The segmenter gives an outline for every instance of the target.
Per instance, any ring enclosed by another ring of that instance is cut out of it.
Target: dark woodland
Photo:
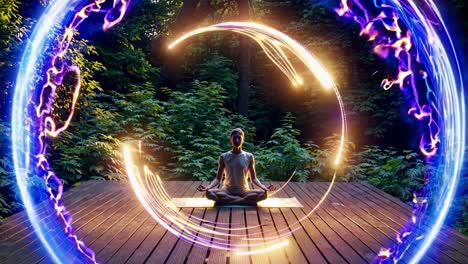
[[[395,65],[374,55],[367,40],[359,37],[359,27],[351,21],[338,17],[332,9],[340,1],[326,0],[315,1],[299,0],[168,0],[164,1],[134,0],[124,20],[112,30],[101,32],[102,17],[92,17],[80,26],[81,30],[73,42],[67,59],[82,69],[82,89],[75,116],[69,129],[51,142],[50,158],[53,168],[68,188],[88,180],[122,180],[125,176],[120,148],[124,142],[142,143],[142,160],[167,180],[211,180],[215,176],[218,155],[229,150],[229,131],[236,127],[243,128],[246,138],[245,149],[255,154],[257,162],[257,175],[261,180],[284,181],[297,168],[294,181],[329,181],[332,173],[331,161],[339,139],[340,124],[338,104],[333,94],[324,92],[315,77],[305,74],[305,85],[295,88],[267,57],[258,45],[246,37],[227,32],[203,34],[171,51],[167,49],[168,43],[183,33],[195,28],[225,21],[258,21],[284,32],[313,52],[332,74],[343,97],[347,113],[349,134],[345,146],[344,162],[337,168],[340,181],[365,181],[406,202],[410,200],[414,191],[422,187],[426,170],[430,169],[418,149],[420,125],[406,114],[408,107],[399,89],[382,90],[380,82],[395,71]],[[19,211],[22,207],[13,172],[10,136],[10,112],[17,69],[25,45],[47,1],[0,0],[0,220]],[[462,59],[467,48],[468,20],[464,17],[467,3],[462,0],[440,1],[443,14],[450,22]],[[468,232],[468,194],[466,184],[461,184],[448,224],[464,234]],[[57,122],[65,117],[71,106],[70,87],[74,80],[67,80],[58,90],[54,111]],[[51,37],[51,44],[60,39],[61,29],[58,25],[56,35]],[[43,188],[41,180],[31,180],[31,187]],[[45,50],[44,59],[52,51]],[[38,75],[39,86],[43,77]]]

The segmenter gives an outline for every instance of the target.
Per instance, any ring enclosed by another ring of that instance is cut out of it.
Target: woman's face
[[[232,146],[236,148],[240,148],[242,145],[244,141],[243,136],[239,133],[234,133],[231,137],[230,139],[231,143]]]

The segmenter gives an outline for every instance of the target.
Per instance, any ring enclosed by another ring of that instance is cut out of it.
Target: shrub
[[[169,101],[164,104],[166,109],[168,124],[165,130],[168,135],[166,139],[170,146],[166,149],[174,154],[174,160],[170,164],[169,173],[177,176],[190,177],[200,180],[211,180],[215,177],[218,159],[220,154],[230,149],[229,140],[230,131],[235,127],[239,127],[244,130],[247,139],[244,146],[247,151],[253,151],[253,143],[248,139],[253,139],[255,135],[255,131],[252,124],[244,117],[233,113],[224,108],[224,104],[227,98],[227,95],[223,87],[215,83],[203,82],[197,81],[192,83],[192,89],[187,92],[171,91]]]
[[[426,168],[423,161],[416,152],[406,150],[401,152],[392,148],[382,149],[377,146],[365,146],[362,151],[356,154],[356,163],[350,166],[347,177],[358,180],[367,182],[390,194],[400,198],[402,200],[406,201],[410,200],[414,192],[420,189],[424,182],[424,176],[426,172]]]
[[[256,159],[257,171],[260,178],[265,178],[273,180],[287,180],[291,173],[297,168],[295,179],[301,181],[305,181],[308,179],[311,167],[310,165],[313,161],[313,157],[306,148],[302,146],[297,138],[300,134],[300,130],[296,129],[293,127],[295,120],[294,116],[290,113],[288,113],[281,119],[281,126],[275,129],[269,140],[257,148]]]

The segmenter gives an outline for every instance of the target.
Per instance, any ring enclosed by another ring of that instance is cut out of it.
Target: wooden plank
[[[384,232],[381,231],[382,228],[391,234],[395,231],[373,218],[365,211],[359,209],[361,208],[353,206],[358,202],[351,198],[341,200],[338,196],[342,193],[337,191],[337,189],[340,183],[336,183],[327,198],[327,205],[335,210],[340,212],[361,229],[372,237],[378,242],[374,246],[374,251],[379,251],[383,247],[390,247],[394,242],[391,237]],[[315,183],[313,184],[308,184],[307,189],[312,192],[321,194],[326,192],[327,188],[329,187],[329,183]],[[355,230],[357,228],[352,228],[351,231]],[[406,263],[403,260],[402,263]],[[367,244],[371,247],[372,245]]]
[[[380,247],[384,246],[381,244],[366,232],[360,226],[349,220],[341,210],[337,210],[327,201],[322,208],[326,214],[332,217],[336,222],[340,224],[347,229],[347,233],[352,234],[356,238],[356,242],[358,241],[362,243],[361,248],[362,252],[367,259],[368,260],[372,261],[379,250],[374,247],[377,243]],[[321,196],[320,194],[312,193],[307,190],[307,184],[301,184],[299,187],[316,203],[320,200]],[[354,240],[350,234],[350,239]]]
[[[381,199],[384,198],[384,202],[388,205],[392,206],[395,210],[400,211],[406,215],[407,215],[406,219],[408,219],[411,215],[412,210],[411,206],[403,202],[397,198],[390,195],[367,183],[359,184],[361,183],[353,183],[351,186],[368,192],[369,194],[376,195]],[[437,238],[438,241],[451,247],[455,249],[463,254],[468,257],[468,254],[466,249],[468,246],[468,238],[462,234],[446,226],[443,226]],[[429,227],[425,224],[424,228],[428,229]],[[392,204],[388,202],[394,203]]]
[[[179,239],[179,238],[170,232],[165,232],[160,243],[156,247],[146,261],[149,263],[165,262]],[[201,182],[193,182],[191,186],[188,189],[184,196],[185,197],[191,197],[197,192],[196,188]],[[184,208],[180,211],[185,215],[190,214],[193,209],[188,208]]]
[[[149,259],[156,249],[168,239],[167,237],[172,237],[172,239],[176,239],[174,235],[166,230],[163,226],[157,225],[139,246],[136,250],[130,257],[126,263],[142,263],[148,260],[150,264],[151,263]],[[195,189],[197,185],[197,182],[183,182],[179,188],[179,192],[177,196],[182,195],[184,196],[189,195],[193,195]],[[156,263],[163,262],[166,257],[162,259],[157,256],[153,256]],[[172,245],[166,253],[167,255],[172,247]],[[164,240],[162,239],[167,238]]]
[[[322,205],[312,214],[308,217],[317,225],[318,230],[324,234],[328,241],[333,247],[344,259],[353,263],[361,263],[365,261],[371,262],[373,258],[374,254],[367,246],[358,239],[343,226],[324,211]],[[296,195],[297,197],[305,207],[302,209],[304,215],[308,214],[317,203],[317,199],[312,199],[308,194],[303,191],[299,184],[295,183],[291,183],[283,189],[290,196]]]
[[[327,199],[317,211],[301,223],[302,228],[289,237],[290,245],[286,248],[265,254],[240,257],[227,251],[199,247],[178,239],[148,216],[136,199],[131,199],[132,195],[122,195],[129,191],[125,184],[109,182],[98,182],[80,191],[78,186],[75,191],[64,194],[64,201],[68,201],[67,208],[75,219],[73,224],[80,235],[92,233],[83,237],[88,244],[92,240],[91,248],[96,250],[99,262],[120,263],[166,262],[170,263],[227,263],[269,263],[284,262],[295,263],[316,262],[343,263],[348,262],[359,263],[371,260],[363,249],[363,244],[372,254],[372,259],[381,245],[386,247],[395,241],[395,233],[401,229],[411,213],[409,206],[373,187],[357,184],[337,183]],[[227,222],[229,227],[238,223],[246,227],[262,224],[254,229],[247,229],[248,236],[265,239],[263,233],[271,231],[275,235],[304,216],[316,204],[327,187],[328,183],[313,183],[303,184],[291,183],[282,192],[278,193],[279,197],[296,196],[305,207],[301,208],[268,209],[264,208],[233,209],[227,208],[196,209],[186,208],[189,215],[207,219],[208,221]],[[22,213],[14,216],[20,223],[7,222],[6,228],[0,224],[0,233],[9,235],[5,241],[0,240],[0,263],[9,259],[1,259],[2,251],[12,255],[15,263],[50,262],[36,236]],[[468,253],[465,236],[453,235],[446,227],[423,259],[423,263],[466,263]],[[191,182],[171,182],[176,187],[168,191],[181,194],[188,191],[194,194],[197,183]],[[45,212],[41,212],[44,221],[53,220]],[[409,256],[418,249],[412,247]],[[228,240],[234,241],[232,235]],[[221,226],[215,225],[214,230]],[[409,259],[405,257],[403,262]]]
[[[42,245],[39,240],[39,239],[31,229],[31,233],[28,237],[28,239],[23,239],[15,242],[15,248],[17,249],[11,252],[10,256],[12,259],[23,260],[27,260],[30,258],[36,258],[40,259],[46,255],[44,251],[40,251],[41,249]],[[86,210],[90,204],[80,204],[75,208],[80,208],[76,209],[90,214],[89,210]],[[93,203],[102,202],[102,199],[92,201]],[[41,253],[40,256],[34,256],[38,250]],[[43,221],[48,221],[47,218]],[[106,197],[104,196],[101,198],[103,199]],[[66,241],[62,241],[62,243]],[[53,217],[55,216],[50,216]],[[56,230],[51,230],[54,231]]]
[[[150,214],[144,211],[133,220],[128,222],[128,225],[120,231],[116,233],[115,237],[106,245],[105,245],[103,249],[98,251],[98,248],[93,244],[93,250],[97,252],[96,259],[101,263],[107,263],[112,256],[122,249],[123,245],[140,229],[145,229],[145,224],[149,221],[157,221],[152,218]],[[171,186],[166,185],[165,188],[170,188]],[[126,187],[129,189],[132,187],[128,186]],[[149,233],[149,230],[146,231]]]
[[[268,242],[270,240],[269,237],[276,237],[279,233],[280,228],[278,225],[283,224],[278,221],[282,215],[279,210],[275,210],[264,208],[260,208],[265,210],[259,210],[259,218],[261,222],[264,226],[264,236]],[[271,251],[267,254],[272,264],[279,263],[287,263],[288,259],[284,248],[279,249],[272,252]]]
[[[250,228],[247,229],[247,234],[249,238],[260,239],[258,240],[250,240],[249,243],[250,246],[249,249],[250,250],[254,249],[253,244],[257,244],[266,243],[263,235],[263,231],[261,227],[261,224],[259,220],[258,211],[259,208],[245,208],[246,220],[246,226]],[[251,263],[268,263],[270,262],[268,258],[267,254],[255,254],[250,256]]]
[[[8,239],[20,232],[27,230],[27,227],[30,226],[29,219],[25,211],[23,211],[10,217],[6,218],[4,223],[0,225],[0,241]],[[62,200],[67,209],[69,210],[78,204],[80,204],[83,200],[88,199],[94,195],[94,191],[99,187],[96,186],[90,190],[77,187],[72,189],[72,193],[80,193],[80,195],[72,195],[65,192]],[[36,204],[36,209],[38,218],[42,220],[46,217],[50,217],[48,210],[51,206],[49,201],[44,201],[37,205]],[[75,189],[81,189],[79,190],[73,190]]]
[[[333,229],[338,228],[341,230],[339,232],[345,240],[345,237],[350,244],[350,245],[358,251],[367,261],[372,262],[379,251],[379,249],[375,249],[375,244],[379,244],[381,247],[380,243],[368,234],[357,225],[345,217],[342,213],[331,206],[328,200],[317,211],[323,212],[325,217],[334,221],[326,223],[336,224]],[[307,190],[307,184],[303,184],[299,185],[293,182],[293,186],[295,184],[307,194],[316,204],[320,199],[322,194],[313,193]]]
[[[193,243],[184,240],[178,237],[176,244],[172,250],[166,262],[169,263],[184,263],[193,245]],[[191,219],[195,222],[199,222],[191,217],[202,218],[205,212],[205,208],[195,208],[191,209],[185,208],[181,210]],[[192,197],[204,197],[205,193],[196,191]],[[206,181],[204,184],[206,185]]]
[[[313,243],[310,243],[309,247],[305,247],[302,249],[298,246],[298,242],[293,234],[291,237],[285,238],[289,240],[289,245],[285,249],[287,257],[290,263],[307,263],[309,262],[306,257],[304,251],[309,251],[306,253],[314,263],[326,263],[325,259],[317,248]],[[285,230],[281,233],[292,232],[290,225],[285,219],[287,219],[285,212],[292,210],[288,208],[282,208],[280,209],[276,208],[272,208],[272,212],[279,211],[283,218],[278,217],[274,219],[276,226],[281,230]],[[281,190],[277,194],[278,197],[288,197],[285,192]],[[283,183],[274,183],[274,184],[278,190]]]
[[[395,225],[396,224],[392,222],[388,223],[389,220],[369,206],[363,203],[359,200],[350,195],[346,189],[347,184],[343,183],[342,184],[338,183],[335,187],[334,191],[331,192],[331,195],[337,198],[340,202],[344,204],[352,210],[356,212],[356,214],[360,216],[373,226],[377,228],[380,232],[386,236],[391,240],[390,244],[386,245],[387,248],[397,242],[395,235],[399,230],[400,227]],[[426,256],[421,260],[425,263],[436,263],[435,260],[427,256]],[[413,250],[410,247],[408,253],[411,254]],[[316,187],[320,188],[320,184],[317,184]],[[353,201],[351,203],[347,201]]]
[[[208,253],[208,249],[207,247],[199,246],[192,246],[192,247],[187,258],[187,262],[188,264],[197,263],[204,263],[208,261],[207,259]],[[218,209],[216,208],[207,208],[203,217],[204,220],[212,222],[216,222],[218,214]],[[211,230],[215,229],[216,224],[209,224],[214,226],[210,227],[205,227]],[[207,239],[206,236],[205,239]]]
[[[255,245],[262,244],[266,242],[265,237],[263,226],[260,220],[259,207],[255,208],[245,208],[246,226],[247,227],[246,231],[248,238],[257,239],[259,240],[249,240],[248,242],[249,246],[249,250],[255,250]],[[250,263],[269,263],[271,262],[268,256],[270,254],[254,254],[250,256]],[[251,180],[249,184],[250,189],[254,189],[255,187]],[[272,224],[272,222],[269,223]]]
[[[112,243],[112,245],[105,248],[105,252],[100,254],[100,258],[103,263],[124,263],[132,254],[150,233],[154,229],[157,224],[156,220],[154,219],[148,214],[144,219],[143,223],[133,232],[128,232],[128,239],[122,238],[123,244],[119,245],[121,243]],[[165,183],[165,188],[169,195],[174,195],[175,191],[175,187],[180,187],[180,185],[176,185],[174,181],[170,181]],[[112,255],[109,253],[113,251]],[[124,234],[127,232],[121,232]]]
[[[270,237],[276,237],[278,234],[273,216],[269,208],[257,208],[257,219],[261,229],[261,234],[265,242],[271,241]],[[275,263],[282,262],[286,263],[288,261],[287,258],[286,253],[284,249],[280,250],[276,250],[273,252],[269,252],[265,254],[259,254],[251,255],[256,257],[261,256],[268,259],[270,263]],[[250,188],[256,188],[250,181]]]
[[[130,198],[125,196],[123,191],[121,191],[113,196],[110,200],[105,202],[105,204],[93,208],[93,211],[79,218],[74,221],[75,228],[75,234],[89,247],[92,242],[101,234],[101,225],[107,226],[113,222],[111,221],[120,215],[120,210],[127,210],[131,207]],[[74,248],[70,247],[70,251]]]
[[[165,229],[163,226],[159,225],[155,219],[150,218],[145,221],[142,229],[137,230],[133,236],[127,241],[117,253],[113,255],[109,262],[110,263],[124,263],[128,260],[134,259],[141,260],[140,263],[144,261],[154,247],[159,241]],[[191,182],[178,182],[172,181],[166,185],[169,196],[177,196],[181,194],[185,191],[185,187],[191,184]]]
[[[357,202],[354,200],[343,201],[337,197],[337,192],[333,189],[329,194],[327,198],[327,208],[334,208],[334,212],[335,211],[339,212],[350,221],[355,224],[355,226],[362,230],[376,241],[379,242],[375,244],[376,248],[375,251],[379,250],[383,247],[387,247],[393,244],[392,239],[381,232],[379,228],[373,225],[371,225],[376,223],[373,218],[367,217],[367,212],[356,209],[353,205]],[[307,184],[305,187],[311,192],[320,194],[321,193],[325,193],[328,187],[329,183],[315,183],[313,184]],[[336,182],[334,188],[337,188],[341,184]],[[360,236],[360,233],[355,235]],[[352,228],[353,230],[358,228]]]
[[[231,208],[231,226],[237,228],[243,228],[238,230],[232,230],[230,234],[234,235],[230,237],[231,248],[236,248],[236,250],[245,250],[249,248],[247,247],[243,248],[238,246],[236,247],[233,245],[248,245],[248,241],[241,239],[246,237],[246,233],[245,226],[246,228],[245,215],[245,208]],[[241,255],[236,253],[238,252],[231,251],[230,253],[226,252],[230,259],[230,263],[249,263],[250,259],[249,255]]]
[[[313,214],[299,223],[302,228],[294,233],[295,238],[308,260],[311,261],[324,259],[330,263],[346,263],[344,256],[345,256],[356,261],[362,262],[363,260],[350,246],[340,239],[338,239],[338,235],[320,218],[317,215]],[[308,212],[312,209],[307,203],[301,202],[305,208],[294,208],[282,211],[289,226],[293,226],[296,222],[305,217]],[[282,190],[278,195],[284,195],[290,197],[297,197],[297,199],[301,201],[301,197],[290,189],[286,191]],[[345,255],[341,255],[340,251]]]
[[[6,218],[0,225],[0,235],[2,235],[11,228],[15,228],[17,226],[23,226],[25,222],[28,222],[29,220],[25,210],[23,210],[15,214]],[[86,183],[76,187],[70,188],[72,189],[65,191],[62,200],[67,204],[75,203],[74,199],[83,197],[81,196],[75,196],[71,194],[86,190],[88,190],[87,186],[90,185],[87,181]],[[38,212],[38,216],[40,217],[45,214],[41,213],[43,209],[49,207],[48,201],[45,201],[35,205]]]
[[[105,182],[102,182],[101,189],[105,189],[107,191],[103,192],[107,195],[101,197],[98,199],[93,198],[83,204],[83,206],[79,206],[70,208],[70,213],[73,219],[72,224],[75,230],[75,231],[80,228],[79,221],[84,219],[89,218],[97,214],[95,210],[100,208],[104,208],[112,204],[112,202],[116,202],[122,189],[120,184],[116,182],[108,182],[110,186],[105,185]],[[64,249],[67,251],[73,250],[76,246],[71,243],[67,243],[67,247]],[[40,258],[43,261],[49,261],[42,254]],[[83,237],[77,237],[81,240]],[[101,183],[101,181],[98,182]]]
[[[390,208],[384,207],[386,206],[380,203],[375,203],[376,199],[372,198],[373,197],[368,197],[369,194],[364,193],[357,189],[358,195],[354,194],[352,185],[347,185],[347,190],[343,190],[343,192],[347,192],[351,194],[351,195],[355,201],[361,201],[364,203],[364,207],[367,211],[371,208],[375,210],[377,216],[384,217],[382,221],[386,222],[390,226],[396,231],[392,234],[395,235],[404,226],[405,220],[401,221],[395,220],[395,214],[400,214],[400,212],[389,212]],[[439,256],[433,257],[431,258],[432,253],[423,257],[424,261],[428,263],[436,261],[440,262],[436,259],[441,257]],[[406,256],[411,255],[416,250],[411,248]],[[404,257],[403,260],[407,260],[407,257]]]
[[[124,219],[125,215],[124,215],[115,222],[111,222],[113,221],[108,219],[104,222],[110,222],[110,230],[104,232],[102,236],[97,239],[97,241],[104,241],[103,244],[107,245],[109,237],[116,235],[121,235],[125,236],[126,230],[127,230],[125,226],[129,223],[134,221],[124,221],[127,219]],[[141,208],[140,214],[144,220],[146,215],[143,214],[143,208],[139,204],[139,203],[134,196],[133,192],[130,186],[126,183],[119,182],[120,189],[122,190],[118,196],[123,197],[132,197],[127,201],[123,201],[130,204],[132,203],[136,205],[135,209]],[[90,244],[92,245],[86,244],[89,246],[97,253],[99,253],[102,246],[97,246],[94,244]],[[128,217],[134,217],[139,213],[132,212],[128,212]],[[121,232],[115,231],[120,229]],[[97,261],[100,261],[99,257]]]
[[[102,263],[102,256],[101,252],[107,253],[103,250],[109,245],[109,247],[117,247],[117,249],[119,244],[123,244],[123,239],[128,236],[128,233],[133,233],[144,221],[148,216],[148,214],[145,210],[143,206],[139,205],[126,211],[126,213],[121,215],[117,220],[112,223],[109,223],[110,227],[101,234],[95,241],[90,243],[90,247],[96,252],[98,257],[97,260]],[[131,230],[129,227],[130,223],[134,225]],[[112,251],[106,256],[108,257],[114,251]],[[122,234],[123,238],[121,238],[117,235]],[[130,201],[132,204],[138,201]],[[117,243],[118,245],[112,245],[112,243]]]
[[[306,232],[306,234],[309,238],[305,237],[298,238],[298,243],[302,246],[312,242],[315,247],[319,250],[322,255],[328,262],[335,263],[344,263],[346,258],[348,260],[359,263],[364,261],[348,244],[339,237],[335,230],[329,227],[323,219],[319,217],[316,213],[313,213],[300,223]],[[302,194],[298,194],[288,185],[284,190],[290,197],[294,196],[303,203],[304,208],[294,208],[291,210],[293,214],[292,218],[286,215],[286,219],[302,219],[310,212],[315,204],[310,204],[304,201]],[[309,246],[302,250],[307,254],[311,253],[306,249],[313,246]],[[315,256],[308,256],[308,260],[316,258]]]
[[[112,185],[107,188],[109,193],[105,196],[101,197],[101,199],[90,199],[90,201],[82,204],[70,210],[74,211],[71,213],[73,221],[72,220],[72,225],[75,229],[79,228],[78,221],[88,216],[93,216],[95,213],[94,209],[104,206],[114,201],[113,198],[116,198],[118,193],[121,191],[118,185]],[[24,259],[24,263],[39,262],[43,262],[50,263],[47,252],[41,249],[39,240],[38,243],[38,248],[34,250],[27,252],[31,252],[30,256]],[[66,243],[63,249],[66,252],[70,252],[76,248],[70,241],[63,241],[60,245]],[[82,236],[77,238],[82,239]]]
[[[31,239],[32,236],[32,240],[38,239],[35,235],[32,227],[30,223],[28,218],[26,221],[22,223],[22,227],[17,227],[19,228],[13,231],[15,232],[11,235],[15,235],[21,238],[14,238],[10,237],[9,240],[14,240],[19,241],[22,239]],[[42,209],[39,213],[39,218],[42,218],[41,221],[47,221],[46,218],[51,217],[55,217],[52,215],[56,215],[52,212],[52,209],[49,204],[49,206],[47,207],[42,207]],[[73,209],[76,205],[80,205],[82,201],[80,200],[70,206],[70,204],[64,204],[66,205],[68,210]],[[88,198],[92,197],[92,193],[91,195],[84,197]],[[68,197],[65,193],[64,198]],[[84,190],[83,193],[87,193]],[[77,195],[78,197],[81,195]]]
[[[394,208],[386,201],[380,197],[378,197],[379,195],[371,191],[365,195],[372,197],[369,199],[364,199],[364,201],[367,205],[376,208],[380,213],[384,215],[399,226],[398,229],[403,228],[405,224],[408,219],[405,214],[401,208],[398,210]],[[434,241],[433,246],[427,253],[427,255],[431,256],[434,260],[441,259],[437,261],[448,262],[453,260],[463,263],[467,256],[463,256],[460,252],[456,251],[451,251],[446,247],[438,241]],[[366,196],[362,194],[367,190],[359,188],[353,184],[349,186],[349,189],[356,191],[359,195],[354,194],[357,199],[363,200],[362,196]],[[430,251],[435,250],[434,246],[439,248],[438,253],[433,253]],[[379,204],[377,204],[373,201],[378,201]],[[379,207],[385,209],[378,209]],[[409,256],[410,254],[406,255]],[[447,254],[444,253],[447,252]]]
[[[9,241],[13,240],[18,242],[24,239],[29,239],[30,237],[35,235],[31,224],[28,219],[28,221],[24,222],[22,227],[17,225],[15,229],[11,229],[4,234]],[[42,217],[40,215],[39,221],[48,221],[47,218],[56,217],[51,205],[48,207],[43,208],[41,213]],[[82,201],[71,206],[66,206],[70,213],[76,208],[80,208],[87,205],[82,202],[87,200],[80,200]],[[107,195],[103,194],[102,196],[96,197],[96,199],[101,199]],[[86,197],[88,199],[95,198],[91,195]]]
[[[208,251],[207,261],[205,262],[214,264],[223,263],[227,263],[226,251],[224,250],[210,248]],[[218,216],[217,221],[218,223],[215,229],[215,231],[222,232],[226,232],[225,230],[221,230],[220,227],[227,227],[230,225],[223,225],[227,223],[229,224],[230,222],[230,208],[219,208]],[[225,239],[229,242],[229,237],[215,235],[213,239]]]

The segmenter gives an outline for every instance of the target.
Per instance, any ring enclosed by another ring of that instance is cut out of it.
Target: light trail
[[[171,200],[164,188],[163,183],[158,175],[152,173],[145,167],[143,168],[144,176],[140,174],[141,168],[132,160],[132,153],[138,152],[125,145],[123,151],[126,169],[130,184],[140,202],[153,218],[170,232],[176,236],[186,241],[202,246],[236,252],[240,254],[249,254],[264,253],[284,245],[283,238],[290,236],[292,232],[298,229],[285,228],[277,231],[273,226],[261,232],[256,232],[249,231],[249,236],[260,234],[266,235],[265,239],[253,239],[245,235],[237,234],[233,234],[232,231],[250,229],[260,227],[254,226],[238,228],[225,228],[215,225],[207,227],[202,225],[204,219],[195,219],[187,216],[172,204]],[[235,237],[239,237],[242,242],[236,243],[231,240]],[[250,247],[252,250],[245,250]]]
[[[284,240],[275,244],[262,249],[253,250],[249,251],[240,251],[235,254],[239,255],[247,255],[262,254],[279,249],[288,245],[289,245],[289,240]]]
[[[436,164],[442,172],[434,171],[427,173],[425,187],[416,194],[413,200],[413,214],[405,226],[397,235],[397,243],[390,249],[384,247],[378,255],[377,262],[384,261],[398,262],[413,245],[419,248],[411,258],[410,263],[419,262],[435,239],[449,210],[459,178],[464,154],[465,136],[465,111],[462,73],[455,48],[439,10],[432,0],[392,0],[374,1],[374,7],[381,11],[377,17],[370,17],[365,7],[357,0],[342,0],[340,8],[336,9],[338,15],[354,19],[361,27],[360,36],[366,36],[373,44],[373,52],[383,58],[392,57],[398,61],[399,72],[395,78],[383,79],[382,86],[386,91],[396,84],[405,95],[410,106],[408,113],[426,127],[420,138],[419,148],[426,160]],[[427,198],[420,197],[433,196],[436,204],[429,207]],[[430,226],[428,234],[422,234],[422,225]],[[426,217],[428,208],[436,217],[432,219]],[[430,189],[436,190],[439,190],[429,194]],[[417,85],[423,80],[424,85]],[[442,179],[438,184],[436,178]]]
[[[420,261],[439,231],[449,210],[459,178],[465,142],[465,111],[462,76],[454,45],[438,9],[432,0],[393,0],[373,1],[383,12],[373,19],[359,0],[343,1],[341,8],[337,10],[338,15],[350,17],[361,25],[361,33],[376,43],[374,51],[382,57],[388,57],[391,49],[400,63],[397,78],[382,80],[382,87],[387,90],[396,85],[412,94],[408,113],[426,125],[426,130],[420,141],[420,151],[428,157],[440,156],[442,172],[440,176],[442,184],[439,192],[432,195],[440,198],[434,210],[439,214],[430,224],[430,231],[422,236],[418,229],[428,206],[427,200],[419,197],[427,194],[424,190],[414,200],[414,213],[404,230],[397,237],[398,244],[391,249],[382,249],[379,261],[391,260],[397,263],[413,243],[420,243],[420,248],[412,258],[412,264]],[[29,177],[43,177],[55,213],[65,226],[65,234],[72,240],[79,252],[89,261],[96,262],[94,253],[75,235],[71,225],[72,220],[61,200],[64,183],[51,171],[46,155],[48,137],[56,137],[68,127],[73,116],[80,88],[78,67],[66,65],[65,60],[68,48],[79,25],[93,13],[102,12],[101,8],[105,0],[86,1],[66,0],[53,0],[40,18],[23,55],[16,82],[12,112],[12,145],[15,174],[24,206],[35,231],[53,261],[59,263],[71,257],[65,256],[47,230],[58,227],[47,226],[38,220],[27,185]],[[334,89],[341,108],[342,102],[330,76],[319,62],[299,44],[282,33],[259,24],[231,22],[219,24],[192,32],[187,38],[203,32],[219,30],[229,30],[252,37],[262,48],[266,54],[292,82],[295,87],[303,85],[303,80],[286,56],[286,51],[293,53],[308,67],[326,89]],[[166,226],[175,234],[205,231],[201,226],[203,220],[196,222],[180,213],[173,205],[167,204],[170,198],[163,186],[161,179],[145,169],[147,184],[158,187],[149,191],[146,195],[159,195],[160,201],[145,202],[148,209],[155,208],[169,210]],[[56,24],[62,24],[66,14],[82,3],[87,3],[75,12],[71,21],[64,29],[63,36],[53,56],[50,67],[46,72],[46,85],[35,88],[33,81],[41,52],[47,44],[46,39]],[[72,106],[64,124],[58,126],[52,118],[55,90],[61,83],[65,75],[71,73],[78,79],[73,90]],[[103,30],[108,30],[122,20],[130,2],[126,0],[114,0],[112,9],[105,11]],[[196,236],[196,240],[187,235],[182,238],[201,245],[226,249],[225,232],[212,232]],[[266,238],[275,241],[288,236],[300,227],[300,221],[308,217],[323,201],[333,185],[336,173],[325,195],[316,207],[296,224],[282,230],[279,235],[274,231],[265,232]],[[278,247],[287,242],[271,243],[251,243],[257,239],[245,238],[250,244],[239,244],[235,250],[242,251],[247,247],[258,246],[253,252],[267,248]],[[415,81],[418,75],[425,80],[426,93],[421,95],[427,102],[421,103]],[[346,132],[344,111],[342,107],[342,131],[341,144],[335,160],[335,166],[341,159],[341,153]],[[374,27],[379,22],[387,31],[395,34],[386,41],[379,38],[385,35]],[[423,64],[427,72],[414,71],[412,67],[418,63]],[[404,24],[408,30],[402,30],[398,23]],[[410,58],[416,52],[418,60]],[[134,174],[135,179],[141,178],[140,174]],[[40,94],[39,99],[34,98],[33,94]],[[216,230],[225,230],[216,226]],[[222,236],[213,239],[213,235]]]
[[[335,172],[328,189],[312,210],[296,221],[288,226],[277,230],[273,227],[263,227],[262,231],[257,233],[249,231],[249,236],[231,233],[236,230],[244,230],[256,228],[261,225],[245,227],[224,227],[226,223],[208,222],[199,218],[186,216],[173,205],[159,176],[152,173],[144,166],[142,170],[131,160],[130,147],[126,146],[124,150],[125,162],[132,187],[139,200],[154,219],[175,235],[183,239],[200,245],[232,251],[242,254],[251,254],[264,253],[285,245],[288,240],[282,240],[301,228],[301,222],[307,219],[323,203],[333,186],[336,176]],[[340,162],[346,131],[346,122],[343,103],[337,88],[330,76],[325,69],[311,53],[291,38],[278,31],[263,25],[247,22],[228,22],[194,30],[182,36],[169,45],[170,50],[183,41],[198,34],[216,31],[231,31],[251,37],[260,45],[266,54],[283,72],[295,86],[301,85],[303,81],[295,69],[287,55],[288,52],[300,59],[318,79],[326,90],[332,89],[335,93],[341,110],[342,131],[341,138],[334,162],[335,166]],[[296,169],[288,179],[275,193],[285,187],[295,175]],[[237,243],[229,239],[233,237],[240,237],[243,242]],[[260,235],[264,238],[251,238],[255,235]],[[250,246],[250,250],[244,250]],[[143,175],[139,171],[144,171]]]
[[[63,192],[63,182],[51,169],[47,159],[48,139],[57,136],[67,129],[73,117],[78,99],[81,86],[81,78],[78,66],[68,65],[66,61],[67,52],[79,25],[93,13],[103,12],[102,7],[106,0],[85,1],[65,0],[52,1],[38,22],[24,53],[18,74],[13,102],[12,119],[12,144],[15,173],[21,196],[26,210],[35,231],[53,261],[58,264],[71,258],[70,256],[63,256],[57,241],[48,234],[51,227],[46,226],[37,219],[37,213],[32,204],[32,199],[27,187],[28,177],[41,177],[44,181],[54,212],[64,225],[64,231],[67,238],[87,260],[96,263],[94,252],[83,243],[75,234],[72,225],[72,219],[61,200]],[[36,88],[33,82],[36,71],[36,65],[40,65],[39,61],[49,36],[54,34],[53,29],[55,25],[61,24],[69,11],[79,7],[83,3],[87,3],[76,11],[68,25],[64,27],[64,31],[60,41],[55,49],[51,58],[49,67],[45,72],[45,85]],[[53,106],[57,87],[61,86],[65,76],[71,73],[75,75],[76,82],[73,87],[72,100],[69,114],[62,125],[58,126],[53,117]],[[104,29],[108,30],[122,20],[130,1],[114,0],[114,9],[107,10],[104,20]],[[119,14],[115,20],[111,20],[112,14]],[[37,146],[31,151],[30,145]],[[29,157],[32,152],[34,156],[33,160]],[[34,167],[30,167],[30,163],[35,163]],[[35,94],[40,95],[35,99]]]
[[[315,56],[300,44],[285,34],[270,27],[252,22],[226,22],[196,29],[185,34],[173,41],[167,48],[173,49],[182,42],[196,35],[209,32],[222,31],[230,31],[245,35],[251,38],[258,43],[270,60],[288,77],[294,86],[300,86],[303,82],[302,77],[297,74],[297,72],[286,54],[287,51],[299,59],[320,82],[325,89],[333,89],[337,98],[341,115],[341,136],[339,145],[334,163],[336,166],[340,163],[344,145],[345,137],[347,133],[345,112],[343,103],[337,87],[334,83],[332,78]]]

